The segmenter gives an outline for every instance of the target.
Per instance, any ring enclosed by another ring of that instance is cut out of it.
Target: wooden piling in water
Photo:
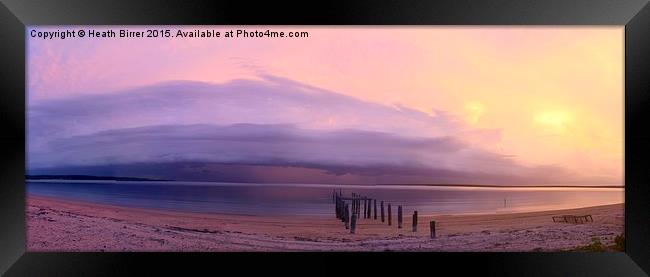
[[[370,219],[372,214],[372,199],[368,199],[368,210],[366,218]]]
[[[430,221],[430,236],[432,239],[436,238],[435,221]]]
[[[384,204],[384,202],[382,201],[380,202],[381,212],[381,221],[382,223],[385,222]]]
[[[343,218],[343,204],[342,206],[343,200],[342,201],[340,197],[337,197],[336,202],[336,206],[338,209],[338,214],[337,218],[339,219]]]
[[[359,206],[359,202],[358,195],[355,194],[355,205],[356,209],[355,210],[355,214],[357,217],[358,220],[359,212],[360,207]]]
[[[367,199],[364,199],[363,202],[363,217],[366,218],[367,212]]]
[[[388,225],[391,226],[392,224],[392,214],[391,205],[389,202],[388,207]]]
[[[369,218],[367,217],[368,211],[368,206],[369,208],[368,204],[369,200],[367,198],[364,203],[364,218]]]
[[[341,219],[343,218],[344,208],[344,202],[340,196],[338,200],[339,210],[339,218]]]
[[[350,233],[353,234],[356,232],[356,223],[357,219],[356,215],[352,215],[351,219],[350,228]]]
[[[342,198],[341,200],[341,205],[340,203],[341,211],[341,217],[342,221],[347,221],[346,215],[346,213],[349,213],[348,208],[349,208],[349,204],[346,204],[344,200]],[[349,214],[347,215],[348,217],[349,215]]]
[[[373,200],[374,206],[374,220],[377,220],[377,200],[375,199]]]
[[[370,215],[372,211],[372,199],[368,199],[368,212],[366,214],[366,218],[370,218]]]
[[[402,207],[400,204],[398,207],[398,228],[401,229],[402,227],[403,220],[402,213]]]
[[[418,215],[417,211],[414,211],[413,216],[412,224],[413,230],[411,231],[416,232],[417,232],[417,225]]]
[[[362,195],[358,194],[357,196],[358,198],[357,203],[358,201],[357,219],[357,221],[360,221],[364,212],[365,212],[365,207],[364,205],[365,203]]]
[[[343,199],[341,198],[343,197],[339,197],[338,201],[339,207],[339,218],[342,219],[344,214],[344,207],[345,209],[344,205],[345,203]]]
[[[348,219],[350,218],[350,211],[347,209],[349,208],[348,204],[345,204],[345,215],[342,217],[344,218],[343,220],[345,223],[345,229],[351,228],[350,227],[350,223]]]
[[[363,218],[368,218],[368,199],[364,199],[363,202]]]
[[[338,198],[335,198],[334,202],[335,206],[335,215],[338,220],[339,217],[338,202]]]
[[[356,212],[356,201],[353,197],[352,203],[353,211],[352,209],[352,214],[355,214]]]
[[[352,198],[351,202],[352,210],[352,214],[355,214],[356,212],[356,197],[354,193],[352,193]]]
[[[360,207],[361,203],[361,200],[359,199],[356,200],[357,204],[357,208],[356,212],[357,220],[359,219],[360,215],[361,205]]]
[[[369,205],[370,201],[368,198],[365,203],[364,216],[364,218],[370,218],[368,217],[369,211],[370,206]]]
[[[341,204],[342,202],[341,198],[337,196],[336,201],[335,207],[336,211],[336,218],[338,219],[342,219],[342,208]]]
[[[355,209],[354,213],[357,217],[358,218],[359,205],[359,201],[356,197],[356,194],[355,197],[354,201],[355,205]]]

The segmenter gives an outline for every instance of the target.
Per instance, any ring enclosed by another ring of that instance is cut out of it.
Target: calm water
[[[333,189],[341,189],[346,196],[351,192],[359,193],[395,205],[403,205],[406,211],[416,210],[421,214],[478,213],[497,213],[582,207],[607,204],[624,203],[624,189],[612,188],[478,188],[456,187],[404,186],[395,185],[387,186],[351,186],[283,184],[244,184],[189,182],[141,182],[111,181],[28,181],[27,190],[30,195],[55,197],[65,199],[133,207],[190,212],[245,214],[260,215],[333,215],[334,208],[331,196]]]

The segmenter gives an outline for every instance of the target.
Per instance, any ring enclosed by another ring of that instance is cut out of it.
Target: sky
[[[114,39],[28,39],[28,155],[27,168],[32,173],[126,174],[150,177],[261,182],[551,184],[623,185],[623,27],[612,27],[279,27],[247,26],[247,30],[309,31],[309,38]],[[31,27],[26,31],[63,30],[67,27]],[[240,28],[233,25],[208,28],[223,31]],[[183,30],[206,29],[189,26]]]

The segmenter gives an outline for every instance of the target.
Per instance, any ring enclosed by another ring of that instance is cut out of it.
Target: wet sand
[[[256,216],[184,213],[130,208],[40,197],[28,196],[27,201],[27,250],[36,252],[59,251],[452,251],[556,251],[570,249],[590,243],[592,237],[599,237],[604,244],[612,244],[614,237],[624,232],[624,204],[618,204],[565,210],[498,214],[419,216],[417,232],[412,232],[412,214],[405,214],[403,228],[398,230],[396,213],[393,214],[393,227],[374,219],[362,219],[358,222],[356,234],[350,234],[342,222],[336,219],[333,213],[331,217],[282,216]],[[595,221],[584,224],[553,223],[552,216],[565,214],[582,215],[590,214]],[[429,224],[432,219],[437,222],[437,239],[430,239]]]

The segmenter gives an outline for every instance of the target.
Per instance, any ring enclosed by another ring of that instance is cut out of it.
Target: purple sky
[[[237,181],[235,171],[246,181],[300,182],[542,184],[622,184],[622,79],[614,73],[621,73],[621,30],[614,28],[397,28],[380,29],[312,28],[310,39],[241,41],[193,40],[28,40],[28,168],[30,173],[69,174],[117,174],[131,165],[130,175],[150,177]],[[565,79],[570,72],[577,81]]]

